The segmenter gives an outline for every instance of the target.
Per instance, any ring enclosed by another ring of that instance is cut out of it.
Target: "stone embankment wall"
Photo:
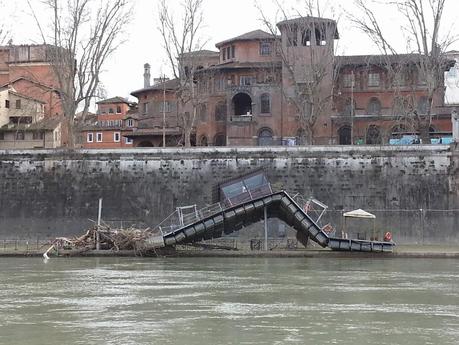
[[[448,146],[413,146],[409,147],[330,147],[296,148],[184,149],[154,149],[95,151],[0,151],[0,238],[41,238],[81,234],[97,217],[98,198],[103,198],[103,216],[105,220],[154,226],[167,216],[178,206],[197,204],[204,206],[212,203],[213,186],[218,182],[261,168],[265,170],[274,188],[302,194],[306,197],[312,196],[330,206],[329,218],[338,230],[343,227],[341,212],[361,208],[374,212],[377,216],[377,231],[392,230],[401,242],[459,242],[459,216],[458,175],[459,155]]]

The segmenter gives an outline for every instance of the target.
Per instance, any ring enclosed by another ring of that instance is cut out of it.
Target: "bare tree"
[[[52,34],[48,36],[37,15],[37,9],[28,1],[29,6],[39,27],[44,43],[49,45],[48,57],[50,58],[54,74],[58,81],[58,87],[64,113],[68,119],[70,146],[73,146],[75,140],[73,130],[74,117],[78,109],[82,110],[83,117],[88,113],[91,103],[98,95],[100,84],[100,76],[108,59],[123,42],[124,28],[131,18],[131,6],[129,0],[105,0],[98,2],[91,0],[43,0],[44,4],[51,11],[52,25]]]
[[[420,134],[422,138],[428,138],[429,130],[432,120],[434,107],[442,105],[443,100],[438,96],[443,93],[444,81],[444,71],[448,68],[449,62],[445,54],[448,48],[456,39],[449,31],[442,36],[443,15],[449,0],[392,0],[385,6],[391,6],[401,14],[403,21],[401,28],[405,34],[407,43],[406,52],[412,55],[401,57],[393,37],[389,37],[385,30],[374,6],[378,5],[377,1],[359,0],[354,1],[358,11],[348,15],[355,26],[368,36],[384,56],[400,56],[398,64],[385,64],[393,79],[409,78],[412,90],[412,95],[402,100],[403,106],[398,107],[402,110],[400,114],[403,122],[410,122]],[[424,98],[415,97],[421,89],[425,90]],[[395,88],[394,92],[399,93],[399,89]],[[397,77],[397,72],[403,74]],[[396,71],[392,67],[396,65]]]
[[[282,61],[283,69],[283,78],[289,81],[290,87],[283,89],[283,95],[287,102],[293,106],[299,118],[301,139],[305,144],[314,144],[316,122],[321,116],[329,114],[332,108],[335,81],[336,75],[335,52],[332,43],[337,34],[336,21],[320,19],[324,11],[330,11],[330,5],[328,1],[321,7],[321,2],[312,0],[304,0],[303,13],[297,8],[294,14],[296,19],[288,20],[292,17],[278,0],[274,0],[277,10],[277,15],[274,21],[269,18],[260,4],[256,5],[261,19],[265,26],[277,41],[277,51]],[[287,36],[286,42],[279,42],[279,29]],[[305,47],[313,49],[297,49],[297,47]]]
[[[203,27],[203,0],[183,0],[181,4],[181,17],[177,19],[179,16],[170,8],[170,1],[161,0],[159,8],[159,31],[162,37],[165,50],[173,76],[179,83],[176,93],[179,104],[179,122],[182,127],[184,138],[185,147],[191,147],[191,136],[194,130],[198,109],[201,101],[196,90],[196,75],[199,65],[199,51],[204,46],[204,42],[200,38],[200,34]]]
[[[0,23],[0,46],[6,43],[7,39],[9,35],[9,33],[6,27],[3,23]],[[0,9],[3,5],[4,7],[3,2],[4,1],[0,0]]]

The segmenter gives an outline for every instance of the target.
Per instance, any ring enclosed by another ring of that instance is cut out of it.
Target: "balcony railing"
[[[243,123],[250,122],[248,123],[253,122],[253,115],[249,114],[251,115],[232,115],[231,118],[231,122],[245,122]]]

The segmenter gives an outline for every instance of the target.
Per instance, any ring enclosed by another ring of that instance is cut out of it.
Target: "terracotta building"
[[[82,148],[95,149],[133,148],[133,141],[127,136],[131,133],[134,126],[134,121],[129,113],[136,106],[122,97],[116,97],[108,99],[97,102],[98,109],[97,114],[89,115],[83,121],[79,120],[79,127],[80,137],[79,141]]]
[[[53,47],[48,45],[9,45],[0,47],[0,148],[15,148],[19,149],[42,148],[55,148],[65,146],[67,141],[66,128],[58,90],[59,86],[58,80],[54,72],[49,53]]]
[[[193,144],[200,146],[212,145],[227,146],[330,144],[386,144],[405,135],[420,136],[420,132],[412,118],[425,116],[430,111],[428,130],[431,138],[451,135],[451,109],[444,104],[444,89],[439,86],[430,104],[427,97],[427,86],[417,70],[419,56],[413,55],[383,56],[334,56],[335,42],[339,37],[336,21],[322,18],[304,17],[277,23],[281,36],[274,36],[261,30],[251,32],[217,43],[218,52],[206,51],[193,52],[181,58],[183,74],[193,72],[194,78],[193,85],[199,104],[194,124]],[[189,104],[181,108],[174,91],[179,84],[177,80],[150,86],[150,67],[145,65],[145,87],[131,94],[139,99],[139,112],[136,117],[136,125],[131,136],[135,146],[162,146],[165,135],[167,145],[180,145],[184,126],[180,122],[180,114],[193,111]],[[446,62],[443,69],[448,70],[452,65]]]
[[[63,115],[63,113],[58,92],[59,84],[48,55],[52,46],[44,45],[13,45],[9,46],[0,46],[0,86],[5,87],[13,87],[17,92],[44,102],[44,114],[45,118]]]

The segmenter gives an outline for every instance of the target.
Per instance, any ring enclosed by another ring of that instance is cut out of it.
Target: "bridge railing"
[[[162,236],[165,236],[173,232],[178,229],[182,228],[197,222],[206,218],[214,214],[223,210],[223,207],[221,203],[217,203],[215,204],[209,205],[199,210],[186,214],[181,214],[178,209],[170,215],[162,222],[153,229],[154,233],[161,233]]]
[[[270,183],[269,183],[253,188],[248,188],[243,192],[233,197],[227,198],[224,202],[224,206],[229,207],[244,203],[273,193],[273,191]]]

